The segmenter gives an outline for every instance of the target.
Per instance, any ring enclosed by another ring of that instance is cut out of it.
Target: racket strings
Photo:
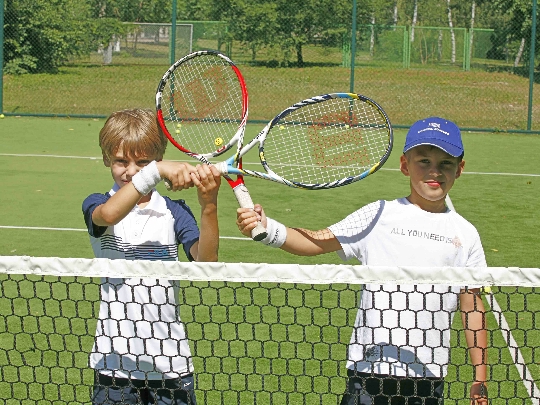
[[[246,109],[244,105],[242,88],[238,78],[231,65],[216,55],[205,55],[190,59],[179,65],[171,74],[162,92],[161,108],[169,132],[179,144],[190,151],[200,154],[212,154],[218,151],[222,152],[231,146],[231,140],[237,132],[242,122],[243,115]]]
[[[303,184],[314,184],[327,183],[358,175],[380,162],[389,147],[390,139],[389,127],[384,115],[372,104],[357,99],[335,98],[302,107],[284,117],[274,125],[264,143],[264,156],[271,170],[283,178]]]

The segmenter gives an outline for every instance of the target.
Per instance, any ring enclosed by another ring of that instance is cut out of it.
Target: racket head
[[[393,146],[393,130],[388,116],[379,104],[364,95],[350,93],[332,93],[310,98],[297,103],[278,114],[259,134],[259,155],[264,168],[270,176],[287,185],[307,189],[325,189],[343,186],[360,180],[378,171],[388,159]]]
[[[160,81],[156,93],[156,108],[159,125],[173,145],[182,151],[206,163],[209,158],[221,155],[234,146],[241,147],[248,113],[248,97],[246,85],[243,77],[236,65],[225,55],[217,51],[205,50],[191,53],[178,60],[169,68]]]

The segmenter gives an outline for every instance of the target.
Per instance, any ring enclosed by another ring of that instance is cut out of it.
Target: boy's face
[[[410,177],[411,189],[411,202],[418,205],[423,208],[424,205],[430,206],[430,203],[440,203],[444,204],[444,199],[452,187],[455,181],[461,174],[463,170],[465,162],[456,157],[452,156],[440,149],[436,147],[428,145],[420,145],[410,150],[401,156],[400,168],[403,174]]]
[[[130,155],[125,155],[121,144],[118,150],[109,160],[104,155],[103,159],[106,167],[110,167],[112,176],[115,182],[120,188],[131,182],[132,177],[153,160],[158,160],[154,157],[146,155],[134,157]]]

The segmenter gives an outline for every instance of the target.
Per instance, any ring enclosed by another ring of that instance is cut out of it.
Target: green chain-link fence
[[[267,120],[290,104],[313,95],[339,91],[353,91],[370,96],[382,104],[395,124],[407,126],[422,116],[439,115],[453,119],[463,127],[482,129],[532,131],[540,129],[540,115],[535,109],[535,48],[538,44],[533,15],[536,1],[504,0],[489,3],[476,0],[391,0],[370,3],[365,0],[305,1],[292,0],[234,1],[202,0],[198,2],[153,0],[137,3],[127,0],[98,1],[94,0],[0,0],[3,20],[3,71],[0,98],[0,109],[7,115],[39,115],[106,116],[114,110],[134,106],[153,107],[156,84],[171,62],[192,51],[203,49],[218,49],[228,54],[242,69],[250,94],[250,119]]]

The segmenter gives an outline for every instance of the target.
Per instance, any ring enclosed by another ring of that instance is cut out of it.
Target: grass
[[[407,69],[394,69],[387,67],[377,67],[367,63],[355,70],[354,90],[374,99],[382,105],[395,125],[409,125],[421,118],[434,115],[441,116],[454,120],[462,127],[502,130],[526,130],[529,96],[529,83],[527,78],[503,72],[468,71],[417,68]],[[16,76],[6,76],[4,80],[4,110],[10,114],[23,114],[28,113],[108,116],[114,110],[132,107],[154,107],[156,86],[168,66],[164,65],[114,65],[106,66],[81,64],[76,66],[64,67],[55,75],[44,74]],[[243,65],[241,69],[246,80],[250,97],[250,119],[267,121],[291,104],[315,95],[333,92],[347,92],[350,88],[350,69],[337,66],[310,66],[303,68],[273,68]],[[532,130],[540,130],[540,105],[534,102],[532,114]],[[532,100],[538,100],[540,93],[535,85]]]
[[[197,370],[198,399],[203,403],[275,404],[314,403],[335,404],[344,388],[344,359],[356,311],[358,286],[335,285],[321,286],[221,283],[184,283],[180,297],[182,318],[187,324]],[[76,404],[88,402],[92,373],[87,367],[87,356],[91,349],[98,308],[98,280],[74,278],[3,276],[0,280],[0,399],[7,404]],[[107,191],[112,184],[110,174],[101,161],[96,138],[104,120],[7,117],[1,121],[3,182],[5,192],[0,203],[0,222],[1,226],[84,229],[80,203],[90,193]],[[466,170],[450,194],[456,208],[480,230],[489,266],[538,267],[540,236],[536,231],[540,225],[540,217],[534,209],[540,190],[536,154],[540,147],[540,138],[532,135],[465,132],[464,137],[466,152]],[[379,198],[391,199],[408,194],[408,182],[397,169],[405,132],[398,129],[393,153],[382,171],[355,184],[333,190],[312,192],[285,188],[280,185],[248,178],[247,183],[255,202],[262,202],[270,216],[289,225],[319,229],[337,221],[360,206]],[[0,228],[0,255],[93,257],[86,233],[82,231]],[[539,338],[535,318],[540,304],[537,290],[505,288],[493,289],[535,381],[540,381],[540,372],[535,345]],[[495,319],[489,314],[493,381],[490,389],[499,397],[493,403],[524,403],[527,397]],[[230,262],[287,263],[341,263],[335,254],[309,258],[296,257],[274,249],[264,249],[250,241],[226,239],[220,240],[220,260]],[[452,381],[449,402],[456,403],[463,396],[472,373],[465,359],[464,338],[456,316],[451,365],[447,381]],[[240,236],[234,223],[236,202],[225,182],[220,194],[220,234],[225,237]],[[186,200],[190,206],[197,207],[195,192],[167,193],[160,184],[160,192]],[[171,146],[166,154],[168,159],[184,159],[182,155]],[[254,136],[261,125],[249,125],[247,138]],[[91,157],[95,159],[75,159],[67,156]],[[41,156],[10,156],[6,154],[24,154]]]

